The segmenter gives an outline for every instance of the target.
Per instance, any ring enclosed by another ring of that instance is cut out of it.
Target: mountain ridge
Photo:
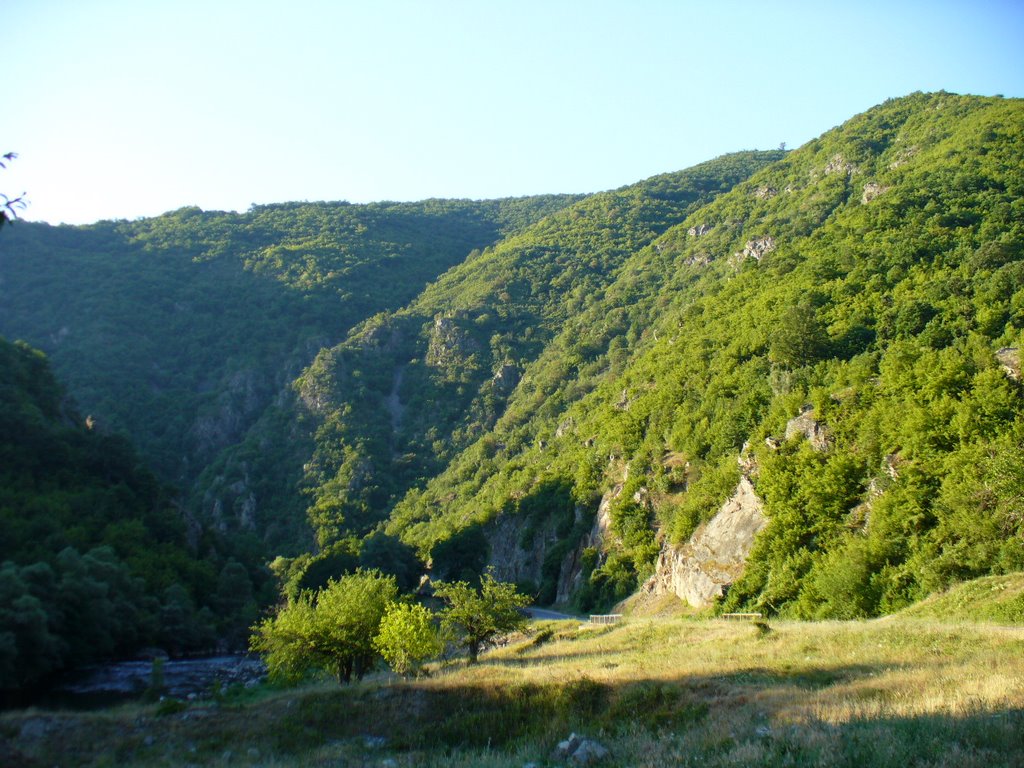
[[[91,251],[92,281],[64,289],[62,302],[87,315],[95,290],[113,285],[111,304],[138,302],[90,330],[94,359],[66,358],[79,377],[118,360],[95,352],[135,336],[142,361],[164,329],[153,323],[123,323],[153,307],[159,316],[229,317],[242,332],[228,343],[178,320],[167,327],[189,341],[163,367],[121,366],[124,405],[146,413],[129,393],[144,383],[165,419],[138,422],[179,450],[198,435],[172,405],[206,416],[212,451],[186,453],[189,510],[198,522],[240,543],[250,563],[278,554],[277,577],[310,587],[355,566],[369,545],[420,557],[444,578],[472,576],[491,563],[543,602],[573,600],[580,609],[603,608],[629,595],[653,574],[660,554],[682,548],[748,475],[770,521],[720,605],[807,618],[867,616],[893,612],[960,579],[1024,568],[1020,502],[1013,492],[1023,435],[1020,381],[1004,373],[995,352],[1024,342],[1023,102],[938,92],[891,99],[792,151],[737,153],[605,193],[478,203],[447,201],[361,207],[293,204],[255,208],[247,219],[186,209],[156,220],[78,228],[17,227],[0,248],[34,254],[26,263],[0,265],[6,330],[33,327],[33,341],[65,356],[80,329],[53,322],[54,299],[12,302],[16,277],[35,299],[75,276],[61,273],[79,233],[91,248],[118,232],[131,238],[112,252]],[[171,255],[213,276],[190,288],[183,311],[167,280],[135,293],[116,264],[159,265],[153,254]],[[423,270],[393,293],[373,269],[424,253]],[[178,362],[193,382],[180,403],[166,382]],[[815,440],[786,425],[803,414]]]

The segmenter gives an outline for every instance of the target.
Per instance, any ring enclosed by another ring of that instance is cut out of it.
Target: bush
[[[264,656],[272,679],[295,683],[314,670],[325,670],[342,683],[358,678],[371,668],[375,657],[374,641],[385,613],[399,593],[393,576],[386,576],[377,571],[360,571],[329,583],[325,589],[316,594],[304,593],[281,609],[278,614],[256,625],[250,644],[252,650]]]
[[[484,573],[478,590],[465,582],[439,583],[435,584],[435,594],[447,602],[448,606],[441,615],[443,629],[455,633],[461,645],[468,649],[470,663],[476,663],[480,649],[500,636],[521,628],[527,620],[521,609],[530,603],[530,598],[518,592],[514,584],[495,581],[491,573]]]
[[[443,649],[443,644],[430,612],[423,605],[395,603],[389,606],[381,622],[379,630],[373,641],[374,647],[395,672],[402,675],[420,674],[424,663],[440,654]]]

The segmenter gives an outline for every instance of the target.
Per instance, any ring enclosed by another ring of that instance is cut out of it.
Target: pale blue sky
[[[740,149],[795,147],[882,101],[920,89],[1024,97],[1024,4],[1023,0],[945,2],[741,2],[530,0],[406,0],[237,2],[208,0],[3,0],[0,47],[6,75],[0,110],[0,152],[17,151],[21,157],[0,176],[0,192],[27,193],[32,203],[23,218],[77,223],[152,215],[190,204],[210,210],[245,210],[250,204],[295,200],[411,200],[432,197],[484,198],[553,192],[589,192],[612,188]]]

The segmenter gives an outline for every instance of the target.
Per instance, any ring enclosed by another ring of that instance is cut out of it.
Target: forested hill
[[[125,439],[98,433],[75,410],[52,375],[45,357],[38,350],[0,340],[0,651],[0,692],[29,687],[61,669],[125,654],[155,643],[175,652],[211,648],[218,638],[245,636],[246,625],[256,617],[256,593],[244,566],[217,553],[213,542],[196,529],[189,530],[174,501],[174,493],[144,468]]]
[[[579,198],[569,195],[478,202],[432,200],[419,203],[304,203],[258,206],[243,214],[184,209],[155,218],[71,227],[20,222],[6,229],[0,244],[0,336],[27,341],[48,354],[58,375],[100,429],[128,434],[163,479],[189,484],[224,447],[240,442],[254,422],[324,346],[335,344],[359,321],[377,312],[404,305],[446,269],[462,261],[471,250],[492,244]]]
[[[479,573],[489,562],[543,601],[572,599],[583,609],[610,605],[634,591],[654,570],[659,553],[684,544],[746,477],[769,520],[725,605],[799,616],[868,616],[897,609],[960,578],[1024,568],[1024,414],[1017,349],[1024,340],[1024,102],[940,93],[889,100],[791,152],[742,152],[603,194],[499,201],[369,205],[311,204],[260,207],[241,215],[184,210],[156,219],[76,227],[17,224],[0,241],[0,332],[43,348],[99,430],[126,430],[166,477],[187,483],[187,509],[254,556],[292,555],[273,566],[288,588],[315,587],[362,562],[414,578],[425,559],[442,578]]]
[[[310,518],[322,547],[337,545],[349,537],[361,538],[376,527],[405,493],[439,472],[462,450],[490,431],[521,382],[523,372],[561,331],[600,299],[624,262],[659,235],[783,154],[783,151],[739,153],[579,201],[451,269],[404,309],[372,318],[358,327],[344,343],[324,351],[296,383],[299,395],[318,426],[312,460],[307,463],[305,481],[313,496]]]
[[[397,504],[387,529],[423,551],[472,563],[490,559],[508,575],[531,579],[541,598],[552,599],[574,561],[582,567],[573,596],[581,608],[607,605],[629,594],[652,573],[660,549],[680,544],[732,494],[742,471],[751,479],[769,521],[725,605],[802,616],[866,616],[891,611],[962,578],[1024,568],[1024,416],[1019,361],[1024,313],[1024,102],[937,93],[888,101],[810,142],[700,209],[629,258],[597,301],[570,319],[534,363],[529,364],[495,427],[452,460],[443,472]],[[602,495],[607,506],[597,528],[591,528]]]

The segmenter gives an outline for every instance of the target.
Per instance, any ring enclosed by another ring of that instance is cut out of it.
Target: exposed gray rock
[[[857,172],[857,167],[848,161],[840,154],[835,154],[826,165],[824,169],[825,176],[837,173],[842,173],[847,175],[851,175]]]
[[[884,468],[888,476],[893,479],[897,479],[899,476],[899,469],[904,463],[904,459],[897,453],[888,454],[884,459]]]
[[[881,494],[876,480],[873,479],[869,486],[866,499],[862,502],[854,506],[846,515],[846,524],[847,528],[857,531],[866,531],[870,523],[874,502]]]
[[[572,594],[579,585],[582,574],[582,559],[584,551],[588,548],[596,548],[599,552],[610,535],[611,521],[611,505],[622,493],[628,474],[628,465],[623,472],[623,479],[602,496],[591,530],[583,538],[575,549],[567,555],[561,566],[557,588],[556,603],[565,603],[569,601]]]
[[[590,739],[584,739],[579,745],[569,758],[570,763],[579,766],[587,766],[596,764],[606,759],[609,755],[608,749],[598,742]]]
[[[776,244],[774,238],[770,235],[766,235],[761,237],[753,238],[746,243],[742,251],[733,255],[732,260],[735,266],[751,258],[759,262],[768,253],[776,249]]]
[[[765,199],[769,199],[777,195],[778,191],[775,187],[769,186],[759,186],[754,191],[754,197],[764,200]]]
[[[524,549],[520,546],[525,529],[529,522],[525,516],[505,514],[498,517],[492,525],[488,526],[486,533],[489,544],[490,562],[494,568],[494,576],[500,580],[509,582],[528,581],[539,583],[546,546],[552,542],[554,532],[546,529],[536,530]]]
[[[743,476],[751,478],[757,475],[758,471],[758,464],[756,455],[750,453],[750,444],[748,440],[743,445],[737,459],[737,463]]]
[[[569,757],[579,746],[582,741],[581,737],[573,733],[565,740],[559,742],[554,751],[552,757],[557,760],[563,760]]]
[[[238,441],[272,397],[272,382],[264,381],[255,370],[237,370],[232,373],[226,382],[219,383],[216,387],[222,391],[217,400],[215,408],[198,416],[190,429],[189,437],[197,456],[209,458],[226,446]]]
[[[508,394],[518,385],[520,378],[520,372],[517,366],[509,361],[505,361],[498,369],[493,376],[492,380],[496,388],[504,394]]]
[[[620,397],[614,405],[615,410],[628,410],[632,400],[629,396],[628,389],[624,388],[620,394]]]
[[[628,466],[622,482],[618,483],[611,489],[602,495],[592,529],[585,539],[586,546],[599,547],[607,540],[611,526],[611,505],[622,493],[625,482],[628,478]]]
[[[1016,347],[1007,347],[999,349],[996,353],[996,357],[1005,373],[1012,379],[1016,381],[1021,381],[1021,371],[1020,350]]]
[[[861,200],[861,204],[867,204],[888,190],[889,188],[881,185],[875,182],[870,182],[864,185]]]
[[[909,146],[900,150],[899,151],[894,160],[887,166],[892,170],[897,168],[908,162],[910,158],[917,154],[918,150],[917,146]]]
[[[241,528],[249,530],[256,530],[256,524],[257,500],[254,493],[250,492],[242,503],[239,512],[239,524]]]
[[[44,717],[34,717],[26,720],[22,723],[19,734],[20,740],[38,740],[47,736],[59,727],[57,721]]]
[[[458,321],[462,316],[437,315],[434,321],[425,362],[432,367],[445,367],[459,363],[471,354],[479,350],[479,344],[459,325]]]
[[[572,732],[569,738],[559,743],[552,754],[552,759],[558,761],[567,761],[576,766],[585,766],[594,765],[606,759],[609,755],[608,749],[595,740],[582,737]]]
[[[397,434],[400,431],[405,408],[400,399],[400,391],[404,377],[405,365],[400,365],[395,368],[392,379],[392,387],[388,395],[384,399],[384,405],[390,416],[392,431]]]
[[[787,424],[785,435],[786,441],[800,435],[806,438],[814,449],[818,451],[828,450],[831,446],[831,438],[825,425],[814,418],[814,412],[812,406],[806,404],[799,415],[790,420]]]
[[[712,520],[698,528],[687,544],[680,548],[664,547],[658,559],[655,573],[644,586],[645,591],[658,595],[673,593],[696,608],[704,607],[723,595],[726,587],[731,584],[741,575],[756,536],[767,524],[762,502],[757,495],[749,478],[743,476],[732,496],[725,502]]]
[[[352,340],[355,345],[362,350],[380,353],[394,351],[401,345],[403,339],[400,331],[392,326],[390,319],[383,322],[365,327]]]
[[[713,229],[712,225],[702,223],[692,227],[687,230],[687,234],[689,237],[696,238],[700,237],[708,233]]]

